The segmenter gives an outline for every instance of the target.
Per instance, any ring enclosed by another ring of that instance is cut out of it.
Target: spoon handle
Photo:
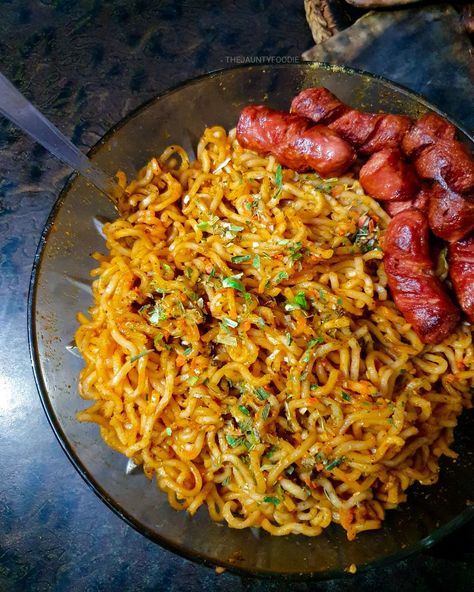
[[[60,160],[77,171],[89,181],[98,189],[109,197],[115,202],[117,197],[123,192],[114,180],[103,171],[92,163],[88,157],[84,154],[41,113],[27,100],[5,76],[0,73],[0,113],[10,120]]]

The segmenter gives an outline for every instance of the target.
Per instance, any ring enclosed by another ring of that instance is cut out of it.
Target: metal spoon
[[[118,199],[123,192],[117,183],[102,170],[92,163],[89,158],[85,155],[24,97],[6,77],[0,73],[0,113],[10,120],[60,160],[78,172],[116,204]]]

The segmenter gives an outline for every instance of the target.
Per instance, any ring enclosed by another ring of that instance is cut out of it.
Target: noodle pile
[[[127,187],[124,173],[117,175],[126,192],[119,219],[104,226],[108,255],[94,254],[97,261],[90,318],[81,313],[75,341],[86,363],[80,377],[80,395],[92,405],[78,414],[80,421],[96,422],[106,443],[141,466],[149,479],[154,476],[173,508],[194,513],[205,503],[211,518],[235,528],[260,527],[274,535],[298,533],[314,537],[332,522],[342,524],[351,540],[360,532],[380,527],[386,511],[405,501],[407,488],[415,482],[431,484],[437,481],[440,455],[457,456],[450,448],[458,415],[470,404],[470,390],[474,384],[474,354],[471,325],[464,323],[440,345],[423,345],[395,306],[387,290],[380,243],[389,218],[377,202],[364,194],[358,181],[349,177],[322,180],[317,174],[299,174],[280,167],[274,159],[240,148],[233,132],[215,126],[204,131],[193,163],[180,146],[171,146],[158,158],[152,160]]]

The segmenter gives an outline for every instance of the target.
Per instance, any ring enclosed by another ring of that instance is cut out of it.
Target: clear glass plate
[[[428,546],[472,517],[474,494],[474,413],[464,414],[456,431],[455,449],[460,453],[457,461],[443,460],[439,483],[430,487],[413,486],[409,491],[408,502],[389,513],[381,531],[362,533],[355,542],[348,542],[342,528],[333,525],[317,538],[298,536],[273,537],[257,530],[234,530],[211,521],[203,507],[193,518],[170,508],[165,495],[137,469],[131,471],[125,458],[107,447],[100,437],[97,425],[79,424],[75,418],[77,412],[86,406],[77,393],[77,382],[82,363],[72,343],[77,324],[76,314],[91,305],[90,270],[96,266],[89,253],[106,249],[100,231],[102,223],[117,216],[114,208],[106,198],[79,178],[73,177],[61,194],[50,216],[38,248],[31,280],[29,304],[29,332],[32,363],[41,399],[52,428],[66,453],[80,474],[105,503],[138,531],[163,546],[191,559],[249,574],[293,579],[311,577],[322,579],[341,576],[353,562],[360,569],[401,558]],[[190,81],[154,99],[132,114],[107,134],[90,153],[94,161],[112,175],[119,167],[132,177],[150,159],[171,143],[181,143],[191,154],[205,126],[221,125],[228,129],[235,126],[240,110],[249,103],[266,103],[275,108],[288,109],[292,97],[303,88],[312,85],[324,85],[349,104],[366,110],[403,113],[415,117],[429,109],[440,111],[409,91],[379,78],[345,68],[313,63],[300,65],[242,67],[213,73]],[[473,148],[472,140],[460,130],[459,136]]]

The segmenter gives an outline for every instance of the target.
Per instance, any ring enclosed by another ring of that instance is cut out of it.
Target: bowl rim
[[[36,327],[36,310],[38,283],[45,247],[57,214],[63,203],[65,197],[80,175],[74,171],[68,178],[53,205],[43,229],[34,257],[30,278],[27,305],[27,321],[28,343],[32,370],[38,394],[49,424],[64,453],[85,482],[106,506],[136,531],[163,548],[196,563],[212,568],[219,566],[230,572],[240,576],[287,582],[311,580],[320,581],[354,577],[346,571],[332,569],[321,572],[310,572],[280,573],[268,570],[251,571],[224,559],[211,559],[197,550],[193,552],[185,549],[156,533],[129,514],[99,483],[90,473],[72,447],[61,426],[49,397],[41,368]],[[455,125],[474,144],[474,136],[439,108],[428,101],[420,94],[402,85],[379,75],[355,68],[316,61],[305,61],[300,63],[280,64],[250,65],[246,64],[212,70],[180,82],[157,94],[134,109],[107,131],[91,148],[87,153],[88,157],[93,157],[114,134],[136,116],[164,97],[203,80],[216,78],[234,71],[262,71],[280,69],[319,69],[359,76],[378,81],[391,89],[415,99],[428,109],[437,113]],[[474,505],[467,505],[465,510],[412,545],[384,557],[368,563],[357,565],[357,575],[376,568],[385,567],[427,549],[455,530],[474,518]]]

